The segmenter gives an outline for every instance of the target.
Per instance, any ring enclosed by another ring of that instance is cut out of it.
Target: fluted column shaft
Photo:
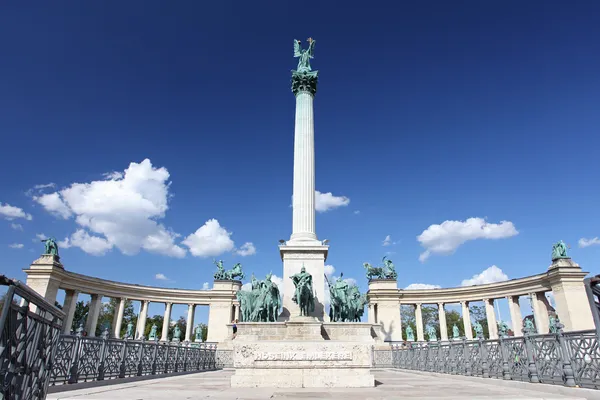
[[[486,314],[488,325],[489,339],[498,339],[498,331],[495,311],[494,306],[494,299],[484,299],[485,308],[486,310]]]
[[[448,339],[448,335],[446,317],[444,306],[444,303],[439,303],[438,306],[438,315],[440,328],[441,338],[442,341],[447,341]]]
[[[417,333],[417,341],[424,341],[424,331],[422,315],[422,310],[421,305],[422,304],[418,303],[415,306],[415,317]]]
[[[162,331],[161,338],[160,340],[166,342],[168,339],[168,334],[170,323],[170,317],[171,313],[172,303],[165,303],[165,310],[164,314]]]
[[[149,301],[146,300],[142,302],[142,307],[139,318],[138,331],[136,337],[137,339],[141,339],[144,335],[146,323],[148,309]]]
[[[66,314],[65,319],[63,325],[63,333],[67,335],[71,333],[72,323],[73,325],[74,314],[76,309],[76,305],[78,296],[78,291],[72,290],[65,290],[66,293],[65,298],[63,305],[63,310]]]
[[[519,300],[519,296],[507,296],[507,298],[511,320],[512,329],[514,336],[522,336],[522,318]]]
[[[195,305],[193,304],[189,304],[188,307],[187,321],[186,324],[185,341],[191,341],[192,331],[193,333],[194,321],[194,317]]]
[[[115,318],[113,321],[113,336],[118,339],[120,338],[120,334],[122,326],[122,322],[123,320],[125,307],[127,299],[125,298],[121,298],[119,302],[119,306],[117,311],[115,314]]]
[[[470,316],[469,304],[466,300],[461,302],[462,309],[463,327],[464,325],[465,336],[467,339],[472,340],[473,338],[473,334]]]
[[[290,240],[316,240],[315,219],[315,173],[314,150],[313,94],[307,91],[299,91],[296,96],[295,134],[294,153],[293,196],[293,221],[292,234]]]

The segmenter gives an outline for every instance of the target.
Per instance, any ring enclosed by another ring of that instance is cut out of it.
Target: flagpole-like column
[[[302,72],[292,71],[292,90],[296,98],[295,127],[294,155],[293,192],[293,225],[290,241],[316,241],[315,216],[315,161],[313,100],[316,93],[318,78],[318,71]]]

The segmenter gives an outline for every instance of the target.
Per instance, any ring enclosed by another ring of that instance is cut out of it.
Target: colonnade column
[[[540,291],[540,293],[531,293],[532,306],[534,314],[536,329],[538,334],[545,334],[549,332],[549,328],[548,303],[544,293]]]
[[[95,333],[97,325],[98,316],[102,305],[101,301],[103,296],[99,294],[91,294],[91,300],[88,313],[88,317],[86,321],[85,331],[87,332],[88,337],[95,337]]]
[[[494,307],[494,299],[484,299],[485,306],[488,325],[489,339],[498,339],[498,331],[495,312]]]
[[[507,296],[507,298],[511,320],[512,329],[514,336],[522,336],[522,318],[519,301],[519,296]]]
[[[417,303],[416,305],[415,303],[415,317],[417,333],[417,341],[424,341],[424,330],[423,325],[422,314],[421,303]]]
[[[186,328],[185,337],[185,341],[191,341],[192,331],[193,333],[194,322],[194,318],[195,304],[188,304],[188,310]]]
[[[438,315],[440,328],[441,338],[442,341],[448,341],[448,335],[446,317],[444,306],[444,303],[438,303]]]
[[[172,305],[172,303],[165,303],[165,310],[164,314],[162,332],[160,341],[166,342],[168,339],[168,334],[170,323],[170,317]]]
[[[473,339],[473,335],[470,316],[469,303],[466,301],[461,301],[462,311],[463,325],[466,339],[471,340]]]
[[[66,314],[65,319],[63,323],[63,333],[67,335],[71,333],[71,328],[73,323],[74,315],[76,309],[76,305],[79,292],[75,290],[65,290],[66,296],[65,294],[65,299],[63,305],[63,310]]]
[[[141,339],[144,335],[146,323],[148,309],[149,301],[147,300],[142,301],[142,306],[138,322],[138,331],[136,337],[137,339]]]
[[[124,314],[125,305],[126,305],[127,298],[120,298],[118,310],[115,314],[115,318],[113,321],[113,334],[114,338],[120,339],[120,333],[121,331]]]

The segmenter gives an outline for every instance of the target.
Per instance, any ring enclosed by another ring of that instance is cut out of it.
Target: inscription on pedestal
[[[255,356],[255,361],[324,361],[347,360],[352,360],[352,352],[345,351],[339,352],[296,352],[290,351],[288,352],[258,352]]]

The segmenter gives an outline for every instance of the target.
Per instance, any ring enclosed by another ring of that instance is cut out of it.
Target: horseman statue
[[[302,265],[301,272],[290,277],[295,285],[295,293],[292,299],[295,303],[299,305],[300,311],[300,316],[309,316],[309,314],[315,310],[314,294],[313,289],[312,275],[306,272],[306,268]]]
[[[355,285],[349,285],[343,278],[343,272],[333,285],[329,281],[325,275],[330,291],[330,311],[329,315],[332,322],[360,322],[364,312],[364,307],[367,302],[366,295],[360,293],[359,288]]]
[[[281,304],[280,292],[277,285],[272,280],[272,275],[270,272],[263,281],[258,281],[253,274],[251,280],[252,289],[249,291],[243,290],[237,291],[237,297],[240,304],[241,318],[241,322],[276,322]]]
[[[217,266],[217,270],[214,275],[214,280],[235,280],[235,278],[244,279],[244,274],[242,270],[242,265],[237,262],[231,270],[225,270],[222,259],[219,261],[214,261],[215,265]]]
[[[374,279],[397,280],[397,273],[394,266],[393,261],[384,256],[382,260],[383,266],[381,267],[373,267],[368,263],[364,263],[363,266],[366,270],[367,277],[369,280]]]

